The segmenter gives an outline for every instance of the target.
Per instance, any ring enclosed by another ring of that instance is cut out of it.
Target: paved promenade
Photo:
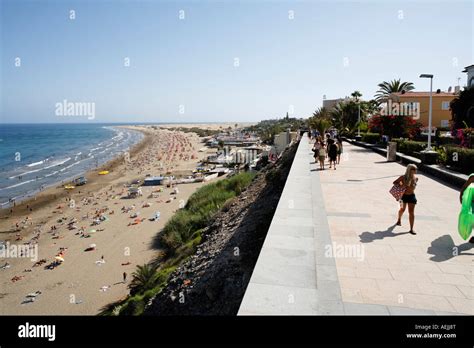
[[[305,135],[300,144],[286,185],[240,309],[239,314],[382,314],[390,315],[405,314],[474,314],[473,270],[474,266],[474,245],[462,240],[457,232],[457,217],[459,212],[458,191],[419,173],[415,226],[416,235],[409,234],[408,210],[402,220],[402,226],[395,226],[398,204],[388,192],[396,178],[404,173],[405,167],[395,162],[389,163],[381,156],[371,151],[344,143],[344,154],[338,169],[321,171],[312,158],[311,145]]]
[[[337,169],[317,172],[320,177],[332,241],[338,244],[363,246],[364,256],[362,261],[352,258],[336,258],[336,262],[343,301],[348,302],[393,306],[391,313],[409,313],[406,309],[398,310],[394,307],[409,307],[414,314],[426,310],[438,313],[451,312],[474,314],[473,275],[474,245],[463,241],[457,233],[457,219],[460,208],[458,192],[418,172],[419,181],[416,191],[418,202],[415,209],[415,226],[416,236],[409,234],[408,211],[403,215],[402,226],[394,226],[399,205],[388,192],[397,177],[404,174],[405,167],[395,162],[387,163],[383,157],[370,151],[345,143],[343,159]],[[380,307],[381,314],[385,308]]]

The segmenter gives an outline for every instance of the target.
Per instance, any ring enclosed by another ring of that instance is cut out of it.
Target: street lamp
[[[432,120],[432,89],[433,75],[431,74],[422,74],[418,77],[423,78],[429,78],[430,80],[430,90],[429,109],[429,117],[428,136],[428,143],[427,147],[426,152],[430,152],[432,151],[431,144],[431,140]]]
[[[358,103],[358,137],[360,137],[360,121],[361,123],[360,114],[360,100]]]

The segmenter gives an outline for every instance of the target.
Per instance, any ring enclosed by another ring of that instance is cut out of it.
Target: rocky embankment
[[[269,165],[260,171],[247,189],[223,207],[203,233],[202,242],[198,247],[196,253],[192,256],[172,274],[166,287],[151,302],[145,311],[145,315],[236,315],[262,246],[280,197],[296,151],[297,143],[287,150],[275,165]]]

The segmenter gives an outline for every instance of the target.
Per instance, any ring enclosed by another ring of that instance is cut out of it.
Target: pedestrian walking
[[[313,156],[315,160],[315,163],[318,163],[319,159],[319,152],[321,148],[321,143],[317,140],[316,140],[314,145],[312,149],[312,150],[314,154]]]
[[[319,160],[320,166],[320,170],[324,170],[324,162],[326,158],[326,154],[325,145],[323,141],[321,140],[319,144],[320,144],[320,147],[318,153]]]
[[[123,272],[123,283],[125,283],[127,279],[127,273],[125,272]]]
[[[328,142],[328,152],[329,162],[330,166],[329,167],[331,170],[333,164],[334,167],[334,170],[336,170],[336,164],[338,149],[337,145],[334,140],[330,139]]]
[[[407,207],[408,207],[410,229],[409,234],[416,235],[415,231],[413,230],[415,218],[414,213],[416,203],[417,205],[417,200],[414,192],[417,185],[418,179],[416,176],[417,171],[417,167],[413,164],[409,164],[406,169],[405,175],[401,176],[392,183],[395,185],[399,185],[405,189],[403,196],[401,198],[401,203],[400,208],[398,212],[398,219],[396,225],[401,226],[401,219]]]

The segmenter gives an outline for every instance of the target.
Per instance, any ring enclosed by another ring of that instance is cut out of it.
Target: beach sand
[[[238,128],[242,128],[257,124],[253,122],[225,122],[221,123],[212,123],[208,124],[204,123],[193,123],[171,124],[163,124],[157,125],[161,128],[180,128],[178,127],[187,128],[192,128],[194,127],[203,129],[216,130],[225,130],[230,127],[234,129],[236,124]]]
[[[146,174],[159,175],[168,172],[191,173],[199,161],[215,151],[198,152],[204,146],[196,134],[132,126],[146,134],[145,139],[130,152],[131,163],[125,163],[123,158],[117,159],[86,175],[89,182],[84,186],[77,187],[69,193],[58,187],[48,189],[38,195],[36,200],[29,200],[15,207],[13,215],[8,210],[0,213],[0,240],[19,245],[37,238],[38,260],[47,259],[46,263],[35,267],[30,258],[0,258],[0,267],[9,262],[10,268],[0,270],[0,315],[69,315],[78,314],[93,315],[98,313],[103,306],[125,297],[128,293],[127,286],[137,265],[145,264],[157,256],[157,250],[152,248],[152,241],[167,221],[186,201],[193,192],[206,183],[178,184],[179,193],[172,194],[173,189],[162,186],[142,186],[143,196],[131,199],[123,199],[128,194],[124,184],[136,179],[144,179]],[[52,270],[43,269],[60,253],[60,248],[64,248],[63,256],[65,261]],[[97,211],[108,219],[95,226],[90,226]],[[22,304],[27,294],[41,291],[34,301]],[[130,217],[132,213],[139,213],[138,218],[145,220],[135,225],[129,225],[136,220]],[[148,221],[157,210],[161,215],[159,221]],[[97,230],[87,238],[80,236],[82,226],[86,233]],[[156,198],[149,198],[152,191],[163,188]],[[69,230],[67,224],[73,219],[78,220],[73,224],[78,228]],[[99,176],[98,170],[110,170],[109,175]],[[12,231],[18,221],[21,232]],[[85,251],[92,243],[96,245],[95,250]],[[123,272],[127,272],[127,281],[123,282]],[[131,210],[126,213],[121,211],[122,206]],[[26,209],[26,205],[33,208],[32,212]],[[151,203],[150,207],[142,207],[146,203]],[[21,278],[13,283],[14,276]],[[57,230],[51,230],[51,226],[56,226]],[[62,217],[64,222],[57,222]],[[181,151],[177,149],[179,142]]]

